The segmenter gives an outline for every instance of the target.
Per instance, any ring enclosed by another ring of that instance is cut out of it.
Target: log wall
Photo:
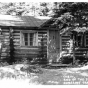
[[[2,28],[2,33],[3,39],[0,39],[0,40],[2,44],[2,48],[0,50],[0,61],[6,61],[7,60],[8,61],[10,56],[9,51],[10,53],[10,45],[9,47],[10,42],[9,35],[9,28]]]
[[[61,37],[61,49],[62,47],[61,52],[64,52],[64,54],[73,54],[73,53],[72,49],[73,50],[72,46],[73,48],[73,43],[70,43],[73,41],[70,36],[69,33],[65,33],[67,34],[63,34]],[[87,56],[88,57],[87,53],[88,51],[88,37],[87,39],[88,35],[88,33],[87,31],[84,35],[84,46],[80,47],[81,46],[75,46],[75,55],[76,57],[83,56]],[[70,53],[70,51],[71,51],[71,52]]]
[[[41,46],[35,46],[29,47],[31,46],[26,47],[28,46],[23,47],[21,46],[20,39],[20,31],[25,31],[25,29],[21,29],[17,28],[14,29],[15,28],[11,28],[13,29],[13,39],[14,51],[14,57],[16,61],[18,60],[22,60],[24,58],[28,58],[29,59],[38,57],[43,50],[43,54],[47,55],[47,37],[46,37],[44,41],[45,44],[42,49]],[[2,34],[4,37],[2,43],[3,47],[2,45],[2,49],[0,55],[0,61],[7,60],[11,59],[10,58],[10,47],[11,49],[10,44],[10,28],[9,27],[7,28],[1,28],[2,30]],[[40,32],[39,33],[38,37],[39,35],[39,39],[37,41],[41,38],[42,34],[44,34],[44,32],[36,30],[36,31]],[[47,31],[45,32],[46,34],[47,35]]]
[[[14,37],[14,49],[15,49],[14,54],[16,60],[22,59],[22,58],[28,58],[29,60],[33,58],[35,58],[39,56],[40,52],[42,52],[43,51],[43,54],[47,54],[47,46],[43,46],[43,50],[41,50],[41,48],[42,46],[40,46],[38,45],[38,46],[21,46],[21,44],[20,44],[20,31],[26,31],[24,29],[23,30],[19,30],[19,29],[14,30],[13,37]],[[38,33],[38,40],[37,41],[41,38],[42,38],[42,34],[44,33],[42,31],[40,32],[38,31],[39,33]],[[47,38],[46,39],[47,39]],[[46,41],[47,41],[47,40]]]

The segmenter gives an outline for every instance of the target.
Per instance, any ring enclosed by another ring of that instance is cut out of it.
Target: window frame
[[[23,47],[33,47],[38,46],[38,40],[37,42],[38,38],[38,32],[33,30],[27,30],[23,31],[24,30],[20,31],[20,46]],[[28,39],[28,45],[25,45],[23,41],[23,33],[28,33],[28,38],[29,40],[29,35],[30,33],[34,33],[35,39],[35,44],[32,46],[29,45],[29,41],[30,42]]]
[[[85,46],[88,47],[87,41],[88,39],[87,37],[88,35],[85,35]]]

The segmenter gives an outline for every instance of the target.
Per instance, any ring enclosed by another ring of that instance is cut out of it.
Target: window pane
[[[33,42],[33,38],[30,38],[30,42]]]
[[[25,45],[28,45],[28,33],[24,33],[24,39]]]
[[[30,33],[30,46],[33,46],[34,41],[33,43],[34,37],[34,33]]]
[[[23,45],[28,46],[35,46],[36,44],[36,34],[34,33],[23,33],[23,39],[22,37],[23,41]]]
[[[24,33],[24,35],[27,39],[28,36],[28,33]]]
[[[33,42],[30,42],[30,46],[33,46]]]
[[[79,46],[83,45],[81,44],[82,40],[81,42],[82,39],[82,36],[78,36],[78,46]]]
[[[28,42],[25,41],[25,45],[28,45]]]
[[[33,38],[34,34],[35,33],[30,33],[30,38]]]

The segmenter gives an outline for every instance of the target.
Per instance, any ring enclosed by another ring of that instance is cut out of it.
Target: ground
[[[38,66],[31,66],[24,64],[26,65],[22,64],[16,64],[14,65],[10,65],[2,67],[0,67],[0,86],[2,86],[2,88],[12,88],[13,84],[15,86],[13,87],[18,87],[19,85],[19,88],[29,88],[29,85],[64,85],[62,84],[66,85],[70,84],[71,86],[71,84],[80,85],[80,84],[87,85],[88,83],[88,67],[87,65],[82,67],[77,67],[71,68],[73,67],[66,68],[68,67],[64,68],[42,68]]]

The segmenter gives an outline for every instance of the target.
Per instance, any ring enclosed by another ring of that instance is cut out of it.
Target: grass
[[[29,88],[29,85],[61,85],[65,84],[65,85],[70,83],[71,84],[88,84],[88,83],[83,83],[88,81],[88,71],[87,66],[85,70],[83,70],[84,68],[81,69],[81,67],[77,68],[55,68],[57,69],[53,68],[47,69],[48,68],[43,68],[37,65],[31,65],[27,64],[23,63],[25,64],[17,64],[4,66],[2,67],[1,65],[0,70],[0,87],[2,84],[2,88],[9,88],[13,85],[9,85],[10,83],[17,87],[19,84],[19,88]],[[6,85],[10,87],[5,87]],[[77,70],[78,69],[80,70]]]

